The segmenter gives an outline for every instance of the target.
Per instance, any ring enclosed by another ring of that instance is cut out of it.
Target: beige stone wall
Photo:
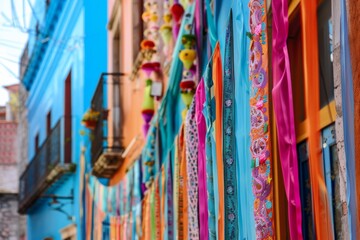
[[[336,131],[336,139],[338,154],[339,161],[340,183],[340,200],[342,204],[342,216],[341,220],[342,225],[341,232],[341,239],[350,239],[349,232],[348,209],[346,195],[347,174],[345,150],[344,145],[344,130],[343,123],[342,100],[341,75],[340,44],[340,1],[336,0],[332,0],[332,20],[334,33],[333,34],[333,38],[334,50],[333,54],[334,88],[335,95],[336,113],[337,114],[335,127]]]
[[[19,216],[17,212],[18,204],[16,195],[8,194],[0,194],[0,239],[5,240],[18,240],[19,238],[18,232],[19,222]]]

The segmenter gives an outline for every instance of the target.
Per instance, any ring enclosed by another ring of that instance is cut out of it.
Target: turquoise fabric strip
[[[207,127],[206,138],[206,164],[207,174],[208,208],[209,213],[208,215],[209,239],[213,240],[218,239],[217,225],[218,223],[217,218],[219,199],[217,181],[218,181],[217,176],[216,155],[215,148],[214,132],[214,128],[213,124],[215,119],[215,100],[213,95],[211,94],[213,86],[212,73],[212,56],[204,72],[204,76],[203,77],[205,85],[205,89],[206,99],[204,107],[203,112],[206,122]]]
[[[235,90],[233,62],[233,36],[232,13],[231,10],[226,31],[225,49],[224,74],[223,80],[224,82],[223,95],[224,99],[223,104],[223,154],[224,178],[224,197],[225,219],[225,239],[238,239],[239,235],[238,214],[238,193],[237,184],[239,180],[237,174],[237,163],[235,160],[235,131],[234,124],[235,120],[234,111],[234,97]]]
[[[214,49],[217,42],[217,36],[215,24],[214,19],[214,17],[211,11],[210,0],[205,0],[206,8],[207,25],[208,29],[209,37],[212,50],[213,49]]]
[[[237,164],[238,178],[242,180],[238,182],[238,214],[240,217],[239,225],[240,239],[256,239],[255,230],[255,222],[253,214],[253,205],[254,199],[252,191],[251,165],[250,146],[250,104],[249,106],[250,98],[249,64],[248,61],[250,42],[247,33],[250,32],[248,0],[228,1],[215,0],[215,21],[217,24],[217,35],[219,38],[221,52],[224,52],[225,44],[225,26],[231,7],[233,10],[233,14],[234,40],[234,64],[235,82],[235,133],[236,153],[235,157]]]
[[[241,181],[238,182],[238,193],[239,213],[240,219],[239,223],[240,233],[240,239],[256,239],[255,230],[255,222],[253,214],[253,205],[254,199],[252,191],[251,163],[250,148],[250,104],[249,106],[250,98],[249,63],[248,65],[249,46],[250,42],[246,32],[250,32],[250,27],[248,22],[249,16],[248,0],[238,0],[233,6],[234,37],[235,35],[234,42],[235,96],[235,128],[236,156],[238,176]]]

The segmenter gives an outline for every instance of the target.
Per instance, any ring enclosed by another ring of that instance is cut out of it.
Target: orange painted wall
[[[136,79],[130,80],[130,75],[133,69],[134,61],[139,52],[134,52],[134,44],[139,44],[139,42],[134,40],[134,36],[138,36],[140,34],[133,29],[134,21],[134,12],[140,10],[134,6],[133,0],[108,0],[108,10],[109,22],[113,22],[108,25],[108,72],[120,72],[128,74],[121,79],[120,92],[121,111],[122,146],[126,149],[135,138],[137,139],[131,150],[127,155],[122,166],[110,181],[110,184],[116,184],[124,175],[128,169],[140,154],[145,141],[142,129],[144,123],[141,112],[145,85],[145,79],[140,70]],[[155,79],[163,79],[166,88],[167,77],[151,76]],[[109,103],[113,100],[113,96],[111,95],[111,91],[107,91],[110,93],[108,97]],[[155,102],[155,110],[160,103],[161,102]],[[112,119],[110,117],[109,126]],[[117,54],[120,59],[117,60]]]

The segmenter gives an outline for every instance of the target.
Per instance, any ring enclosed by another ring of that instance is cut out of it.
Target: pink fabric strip
[[[273,49],[272,53],[273,75],[273,82],[274,86],[272,91],[273,97],[273,102],[277,128],[278,138],[279,152],[284,180],[285,189],[288,201],[288,211],[290,234],[290,238],[294,240],[302,239],[302,225],[301,204],[299,191],[298,172],[298,163],[296,147],[296,140],[294,116],[292,89],[290,66],[287,47],[288,29],[288,0],[272,0],[273,18]]]
[[[197,47],[198,53],[202,53],[202,44],[203,38],[202,29],[202,13],[203,9],[202,2],[201,0],[196,0],[195,11],[195,28],[197,43]],[[196,71],[197,75],[197,79],[200,79],[201,69],[202,64],[201,57],[198,57],[197,60],[197,67]]]
[[[205,138],[206,138],[206,124],[205,119],[203,115],[203,108],[205,101],[205,94],[204,81],[202,78],[197,88],[195,97],[196,105],[196,120],[198,127],[198,137],[199,141],[198,150],[198,177],[199,199],[199,211],[200,239],[209,239],[208,232],[208,207],[207,198],[206,165]]]

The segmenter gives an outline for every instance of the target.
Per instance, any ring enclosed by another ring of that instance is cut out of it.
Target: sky
[[[19,83],[19,64],[22,53],[28,38],[27,28],[28,28],[32,12],[31,9],[30,4],[34,2],[33,0],[0,0],[0,106],[5,105],[8,100],[8,92],[2,87],[4,86]]]

